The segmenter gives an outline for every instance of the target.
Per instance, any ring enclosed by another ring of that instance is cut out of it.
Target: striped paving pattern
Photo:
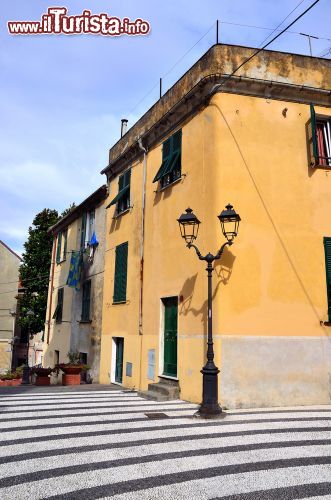
[[[196,410],[196,405],[179,401],[157,403],[143,400],[134,393],[106,387],[88,389],[81,386],[75,390],[57,388],[4,391],[0,394],[0,500],[39,499],[74,500],[103,498],[134,499],[205,499],[248,500],[331,499],[331,406],[242,410],[228,411],[225,420],[207,421],[191,417]],[[145,413],[165,413],[163,419],[149,419]]]

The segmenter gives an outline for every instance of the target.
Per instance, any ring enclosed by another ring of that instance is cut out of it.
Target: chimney
[[[121,119],[121,137],[123,137],[123,134],[124,136],[127,130],[127,127],[128,119]]]

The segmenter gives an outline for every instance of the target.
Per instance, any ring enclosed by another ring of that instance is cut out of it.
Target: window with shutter
[[[81,321],[90,321],[90,307],[91,287],[91,280],[87,280],[83,285],[82,296],[82,308]]]
[[[327,116],[316,115],[315,110],[313,104],[310,105],[311,123],[312,147],[312,164],[315,166],[327,167],[331,167],[331,118]]]
[[[85,211],[82,215],[81,224],[81,241],[80,243],[81,249],[84,249],[85,247],[86,229],[86,226],[87,214]]]
[[[130,192],[131,172],[131,168],[125,172],[119,177],[118,186],[118,193],[115,197],[106,208],[108,208],[113,205],[116,205],[116,215],[120,215],[122,213],[126,211],[130,208]]]
[[[58,323],[62,322],[63,304],[64,292],[64,288],[59,288],[57,294],[57,305],[53,316],[53,320],[54,318],[57,324]]]
[[[162,164],[154,178],[152,182],[156,182],[160,181],[161,189],[171,184],[181,177],[181,158],[182,136],[182,130],[179,130],[169,138],[163,143],[162,156]]]
[[[113,303],[126,302],[127,275],[128,253],[128,241],[116,247],[115,254],[115,266],[114,287]]]
[[[56,258],[56,262],[58,265],[61,261],[61,255],[62,237],[62,231],[59,231],[58,235],[57,236],[57,243]]]
[[[63,232],[63,245],[62,260],[66,260],[67,248],[67,243],[68,229],[65,229]]]
[[[324,237],[325,262],[326,272],[326,281],[327,291],[328,311],[328,318],[330,323],[331,321],[331,237]]]

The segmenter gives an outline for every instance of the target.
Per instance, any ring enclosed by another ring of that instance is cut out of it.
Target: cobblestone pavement
[[[283,500],[308,498],[319,499],[331,498],[331,406],[260,409],[227,411],[226,419],[215,421],[205,421],[191,417],[196,409],[196,405],[179,401],[156,403],[143,400],[134,393],[110,386],[81,386],[73,388],[56,387],[40,388],[10,388],[0,390],[0,413],[1,427],[0,450],[0,500],[39,499],[55,499],[59,500],[108,498],[129,499],[216,499],[261,500],[272,499]],[[163,418],[151,419],[146,414],[165,413]]]

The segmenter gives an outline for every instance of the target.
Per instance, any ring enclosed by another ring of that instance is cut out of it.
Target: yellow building
[[[50,230],[54,237],[51,266],[45,329],[43,367],[53,367],[59,363],[68,362],[68,351],[76,351],[80,353],[81,362],[90,366],[89,373],[94,382],[98,382],[99,376],[103,284],[105,229],[105,211],[104,204],[107,197],[107,186],[102,186],[56,223]],[[60,382],[57,376],[52,374],[52,383]],[[71,272],[75,261],[77,274]],[[93,234],[99,243],[93,245]]]
[[[17,356],[13,355],[13,350],[17,349],[17,342],[14,342],[19,339],[21,333],[20,328],[16,321],[18,312],[17,297],[20,285],[19,282],[19,269],[22,258],[14,252],[10,247],[0,240],[0,372],[4,372],[11,369],[13,364],[16,369],[16,360]]]
[[[230,76],[238,66],[253,54],[254,49],[216,44],[110,149],[109,164],[103,171],[107,176],[109,189],[107,214],[100,379],[102,383],[116,382],[145,392],[151,383],[170,381],[169,395],[178,387],[181,399],[201,402],[202,384],[201,370],[206,358],[207,304],[206,264],[198,260],[193,249],[187,249],[180,236],[177,219],[190,206],[202,223],[196,243],[202,254],[217,252],[224,240],[217,216],[230,201],[243,219],[235,242],[216,263],[213,279],[213,319],[215,362],[220,369],[219,402],[226,407],[243,407],[329,403],[331,359],[331,167],[330,110],[331,64],[329,60],[264,50]]]

